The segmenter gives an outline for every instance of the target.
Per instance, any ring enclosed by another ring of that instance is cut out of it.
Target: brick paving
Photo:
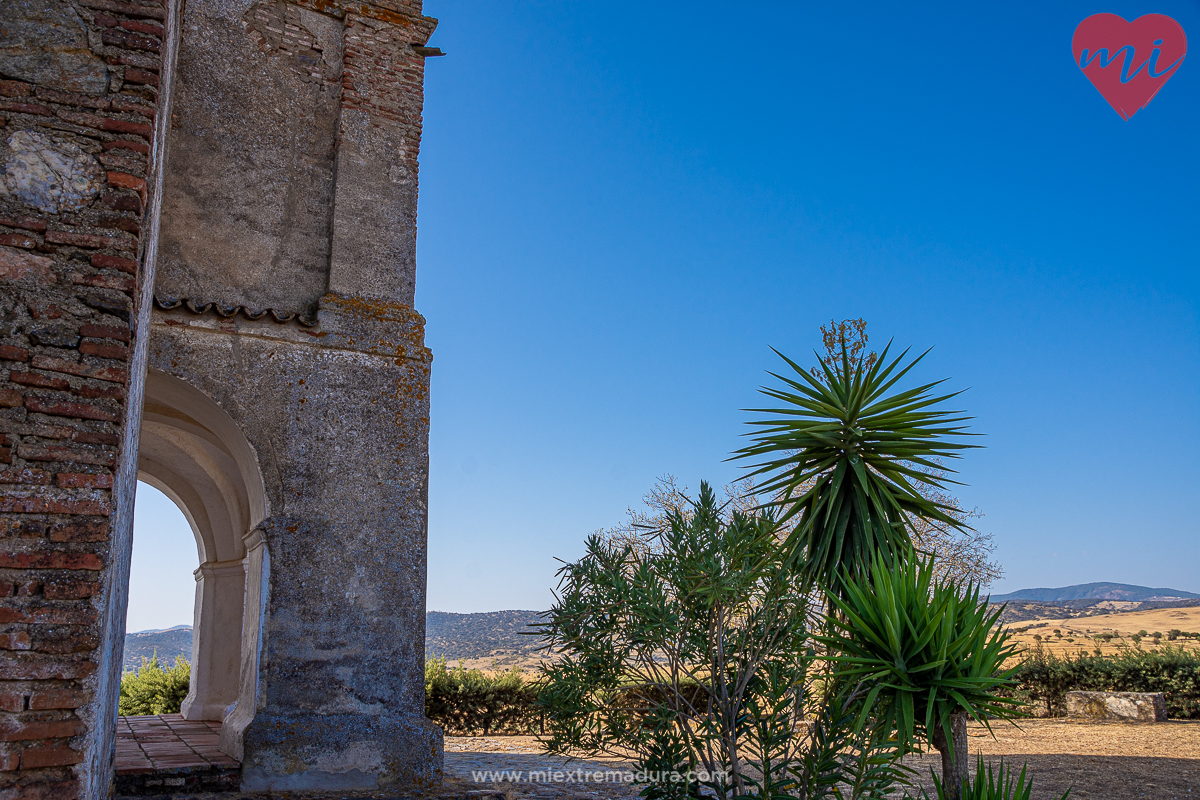
[[[240,763],[218,749],[218,745],[221,723],[213,721],[188,721],[178,714],[119,717],[116,744],[116,773],[128,775],[200,767],[237,768]]]

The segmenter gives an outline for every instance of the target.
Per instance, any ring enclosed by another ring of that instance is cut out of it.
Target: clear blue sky
[[[1192,54],[1149,106],[1127,122],[1118,117],[1072,62],[1070,39],[1077,22],[1095,12],[1171,14],[1200,43],[1200,6],[1195,3],[860,5],[653,3],[488,3],[427,0],[426,12],[442,20],[431,42],[450,54],[427,63],[416,299],[433,352],[429,607],[447,612],[547,607],[558,558],[578,557],[586,533],[616,523],[662,473],[673,473],[695,490],[701,478],[724,484],[739,473],[725,458],[736,447],[775,348],[809,361],[823,321],[863,316],[873,341],[932,348],[920,377],[949,378],[987,446],[961,461],[964,502],[981,507],[1006,572],[996,591],[1106,580],[1200,591],[1200,523],[1194,509],[1200,475],[1200,254],[1200,55]]]

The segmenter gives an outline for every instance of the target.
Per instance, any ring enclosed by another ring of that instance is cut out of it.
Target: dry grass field
[[[1099,648],[1103,654],[1114,654],[1123,647],[1134,646],[1133,635],[1146,631],[1139,644],[1142,648],[1151,649],[1164,645],[1177,645],[1200,649],[1200,641],[1193,639],[1182,639],[1172,642],[1166,638],[1170,630],[1200,632],[1200,607],[1170,608],[1082,617],[1063,617],[1027,620],[1011,624],[1017,642],[1027,647],[1032,647],[1039,642],[1048,650],[1059,655],[1075,655],[1081,652],[1090,653]],[[1097,641],[1096,637],[1109,635],[1113,638]],[[1111,601],[1116,609],[1121,606],[1120,601]],[[1151,636],[1155,632],[1162,634],[1158,640]]]

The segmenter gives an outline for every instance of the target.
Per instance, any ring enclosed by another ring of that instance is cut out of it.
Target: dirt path
[[[1200,722],[1174,722],[1146,725],[1080,723],[1057,720],[1022,720],[1020,730],[1009,725],[995,725],[995,739],[981,725],[969,728],[969,747],[973,758],[979,753],[990,763],[997,764],[1001,757],[1018,768],[1026,762],[1034,777],[1034,800],[1057,798],[1070,787],[1072,800],[1200,800]],[[605,800],[635,796],[640,788],[624,783],[618,775],[630,765],[619,761],[568,762],[542,755],[533,736],[446,737],[446,770],[448,780],[466,788],[495,788],[512,796],[570,800]],[[917,770],[916,783],[932,789],[929,767],[941,768],[936,754],[905,759]],[[492,770],[491,780],[477,781],[471,773]],[[530,772],[543,772],[534,780],[528,780]]]

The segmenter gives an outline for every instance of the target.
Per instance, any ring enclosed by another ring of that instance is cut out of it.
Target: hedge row
[[[490,675],[478,669],[467,669],[462,666],[448,668],[445,659],[429,659],[425,666],[425,715],[449,734],[456,735],[507,733],[533,733],[539,731],[541,720],[534,706],[537,690],[517,669]]]
[[[1164,693],[1168,716],[1177,719],[1200,719],[1200,651],[1179,646],[1166,646],[1157,650],[1129,648],[1114,656],[1081,655],[1060,657],[1045,650],[1039,645],[1032,650],[1017,671],[1014,696],[1042,706],[1046,715],[1059,716],[1065,714],[1065,693],[1072,690],[1093,691],[1159,692]]]

